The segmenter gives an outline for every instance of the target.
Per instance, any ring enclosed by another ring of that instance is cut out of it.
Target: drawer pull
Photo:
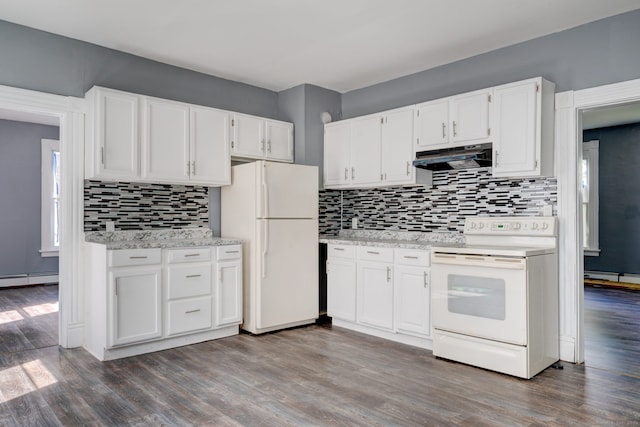
[[[131,256],[128,258],[133,259],[146,259],[149,257],[147,256]]]
[[[202,254],[196,253],[192,254],[185,254],[184,257],[197,257],[201,255]]]
[[[185,311],[185,314],[190,314],[194,313],[199,312],[202,310],[200,309],[197,309],[193,310]]]
[[[240,252],[237,250],[233,251],[225,251],[226,254],[236,254]]]
[[[367,251],[368,255],[369,254],[379,255],[380,253],[376,251]]]
[[[416,256],[404,256],[405,259],[412,259],[416,260],[419,258]]]
[[[187,275],[186,278],[194,278],[201,277],[201,274],[196,274],[192,275]]]
[[[343,251],[346,249],[342,248],[333,248],[334,250],[339,251]]]

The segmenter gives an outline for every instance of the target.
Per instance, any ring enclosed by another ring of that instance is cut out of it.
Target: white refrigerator
[[[221,237],[243,239],[243,320],[242,329],[257,334],[315,322],[319,315],[318,302],[318,167],[263,161],[258,161],[232,167],[232,184],[221,189]]]

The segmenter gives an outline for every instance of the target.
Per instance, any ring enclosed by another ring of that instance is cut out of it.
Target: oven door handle
[[[521,270],[526,268],[526,258],[522,257],[501,257],[493,256],[471,255],[452,254],[442,253],[432,253],[432,265],[448,265],[471,266],[475,266],[491,268],[512,269]]]

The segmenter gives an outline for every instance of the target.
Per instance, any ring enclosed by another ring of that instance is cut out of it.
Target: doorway
[[[56,345],[59,341],[58,296],[59,267],[58,256],[60,232],[59,210],[60,190],[60,119],[56,116],[40,114],[23,111],[0,109],[0,198],[3,202],[0,206],[0,233],[3,237],[0,241],[0,354],[11,353]]]

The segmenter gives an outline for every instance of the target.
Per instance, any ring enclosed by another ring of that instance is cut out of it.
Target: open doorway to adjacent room
[[[585,366],[608,370],[634,376],[640,376],[640,361],[637,357],[640,347],[640,238],[640,117],[640,101],[587,109],[580,112],[582,127],[578,133],[582,140],[583,161],[581,165],[582,235],[584,258],[584,344]]]
[[[0,109],[0,236],[0,339],[0,355],[58,345],[59,341],[59,271],[60,219],[59,211],[61,154],[60,149],[60,119],[56,116],[14,110]]]

